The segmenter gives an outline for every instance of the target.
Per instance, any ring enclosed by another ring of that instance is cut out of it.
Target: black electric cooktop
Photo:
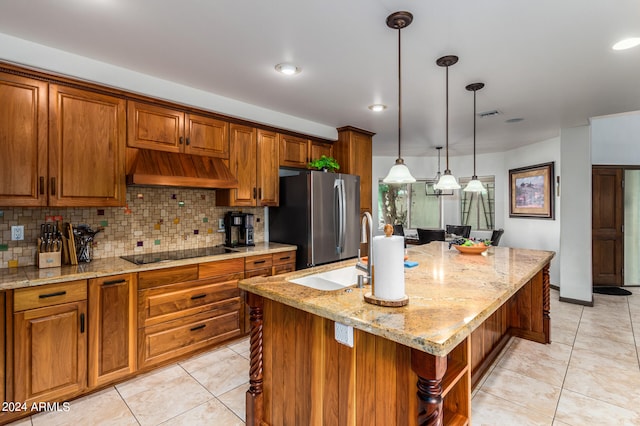
[[[215,246],[213,247],[199,248],[179,250],[154,253],[140,254],[125,256],[121,256],[121,258],[138,265],[145,264],[186,259],[200,257],[224,254],[237,252],[239,251],[225,247]]]

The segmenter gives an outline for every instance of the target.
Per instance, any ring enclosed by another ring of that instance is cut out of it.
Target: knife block
[[[38,253],[38,268],[61,267],[61,252],[60,251],[56,252],[50,252]]]

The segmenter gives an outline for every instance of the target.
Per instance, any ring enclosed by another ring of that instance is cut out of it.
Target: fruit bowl
[[[471,246],[457,245],[453,245],[460,253],[467,254],[480,254],[487,250],[489,247],[482,243],[482,244],[475,245]]]

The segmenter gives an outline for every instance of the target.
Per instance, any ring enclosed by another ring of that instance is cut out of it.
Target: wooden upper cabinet
[[[360,210],[362,214],[365,211],[371,212],[372,206],[372,138],[374,133],[352,127],[343,127],[338,129],[338,140],[333,146],[334,156],[340,165],[340,172],[350,174],[359,175],[361,188],[360,195]]]
[[[0,158],[0,206],[47,206],[47,83],[40,81],[6,73],[0,73],[0,144],[2,151]]]
[[[127,104],[128,125],[127,136],[127,143],[129,147],[199,155],[223,158],[229,158],[228,123],[208,116],[193,114],[157,105],[148,104],[129,100]]]
[[[227,122],[204,116],[192,114],[186,114],[185,143],[184,152],[197,155],[224,158],[229,158],[229,142],[228,138],[229,130]]]
[[[319,158],[323,155],[329,157],[333,156],[333,144],[315,141],[288,135],[280,135],[279,150],[279,162],[280,166],[299,168],[307,168],[308,163],[313,160]]]
[[[263,130],[258,130],[257,137],[257,183],[258,191],[257,206],[277,206],[279,203],[279,154],[278,135],[274,132]]]
[[[49,85],[49,206],[121,206],[125,204],[125,148],[126,128],[125,103],[124,99],[54,84]]]
[[[127,101],[128,128],[127,131],[127,145],[131,147],[166,151],[173,152],[181,152],[184,141],[184,114],[183,112],[159,106],[131,101]]]
[[[309,140],[293,136],[280,134],[279,151],[280,156],[279,161],[280,166],[303,168],[307,168],[308,158],[308,141]]]

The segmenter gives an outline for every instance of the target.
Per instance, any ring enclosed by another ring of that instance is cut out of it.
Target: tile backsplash
[[[9,261],[17,261],[19,266],[35,265],[36,261],[36,244],[40,231],[40,224],[45,222],[46,216],[62,216],[62,220],[76,225],[87,224],[93,230],[102,229],[95,237],[93,245],[93,258],[98,259],[126,255],[213,246],[224,243],[224,232],[219,232],[219,221],[227,211],[236,210],[255,214],[254,241],[264,241],[264,208],[245,208],[215,207],[215,190],[176,188],[142,187],[127,187],[127,205],[123,207],[73,208],[30,208],[0,207],[0,269],[9,267]],[[11,241],[11,227],[15,225],[24,225],[24,241]]]

